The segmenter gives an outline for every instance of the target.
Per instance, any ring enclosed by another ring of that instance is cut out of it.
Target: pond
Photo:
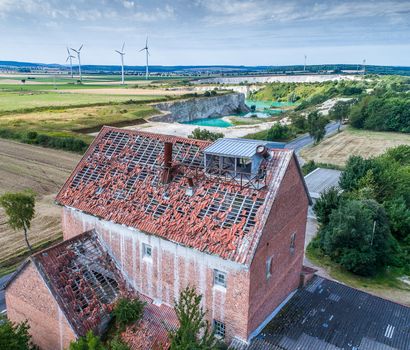
[[[223,117],[219,117],[215,118],[209,118],[197,119],[190,121],[181,122],[181,124],[185,124],[202,126],[219,127],[224,128],[232,126],[233,125],[229,122],[225,120],[223,120]]]

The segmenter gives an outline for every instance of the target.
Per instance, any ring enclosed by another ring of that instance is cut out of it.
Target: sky
[[[77,48],[84,43],[81,59],[82,64],[120,64],[120,57],[114,50],[119,50],[125,41],[125,65],[145,65],[144,53],[137,51],[143,47],[148,35],[151,65],[275,65],[302,64],[306,54],[308,64],[335,63],[360,63],[365,58],[368,64],[410,66],[410,0],[361,1],[315,0],[293,1],[257,0],[106,0],[0,0],[0,60],[8,60],[64,64],[67,56],[66,46]]]

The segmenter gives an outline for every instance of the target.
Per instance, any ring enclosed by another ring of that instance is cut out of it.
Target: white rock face
[[[227,94],[208,97],[202,97],[179,101],[158,103],[158,104],[153,105],[165,114],[157,116],[150,118],[151,121],[176,122],[189,121],[197,119],[223,116],[240,112],[248,112],[249,108],[245,104],[245,95],[241,93],[230,93],[232,94]]]

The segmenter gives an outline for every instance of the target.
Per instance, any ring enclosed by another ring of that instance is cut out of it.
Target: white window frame
[[[213,319],[213,330],[215,337],[222,339],[225,338],[226,330],[225,322],[224,324],[223,322]]]
[[[227,287],[227,273],[220,270],[214,269],[214,271],[213,282],[214,286],[225,288]],[[219,278],[223,276],[223,280],[222,278]]]
[[[152,259],[152,246],[148,244],[144,243],[143,244],[143,258],[146,259]]]

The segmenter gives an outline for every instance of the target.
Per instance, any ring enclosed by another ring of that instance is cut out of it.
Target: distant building
[[[91,231],[93,238],[108,253],[103,258],[112,260],[112,269],[98,270],[96,263],[90,274],[112,273],[121,277],[116,283],[125,286],[160,308],[171,309],[181,290],[188,285],[194,286],[203,296],[203,305],[216,334],[228,343],[232,340],[247,341],[259,333],[276,308],[291,297],[301,282],[307,209],[310,199],[296,158],[292,150],[271,149],[265,141],[221,139],[214,143],[177,137],[104,127],[57,196],[57,202],[62,206],[64,242],[61,247],[76,241],[82,232]],[[70,313],[59,304],[57,319],[65,321],[44,323],[29,316],[39,311],[47,314],[48,306],[40,305],[32,298],[26,298],[29,287],[23,285],[27,267],[11,281],[6,291],[7,299],[12,305],[11,320],[20,320],[25,316],[36,331],[33,335],[35,341],[41,342],[48,334],[55,334],[53,345],[49,343],[43,349],[60,349],[65,339],[76,337],[89,329],[100,330],[105,320],[100,310],[108,310],[114,298],[105,298],[105,302],[87,304],[86,309],[78,310],[78,298],[74,298],[77,314]],[[50,282],[60,290],[53,294],[55,299],[62,298],[62,305],[69,303],[72,284]],[[52,266],[51,249],[47,256],[35,256],[30,264],[38,268],[38,259],[45,259],[45,265]],[[76,260],[85,263],[82,252],[66,255],[66,265]],[[49,287],[48,277],[43,274],[38,280]],[[79,274],[79,283],[89,277]],[[76,323],[81,332],[72,327],[65,327]],[[49,274],[58,273],[51,268]]]
[[[322,168],[317,168],[305,176],[305,181],[310,195],[313,201],[316,201],[321,195],[323,193],[332,187],[338,188],[339,184],[339,180],[342,172],[338,170]]]

